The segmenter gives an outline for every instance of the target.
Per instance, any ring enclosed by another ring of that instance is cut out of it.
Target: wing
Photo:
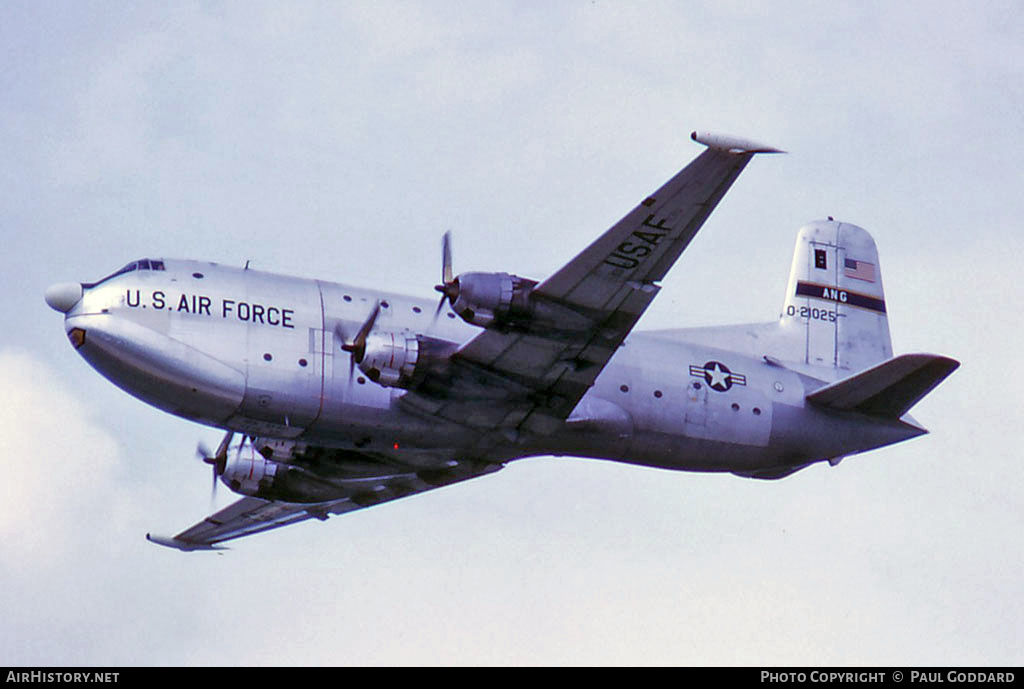
[[[147,534],[147,539],[155,543],[185,551],[222,549],[217,544],[234,539],[313,519],[325,521],[332,515],[339,515],[492,473],[502,468],[502,464],[487,464],[472,462],[451,462],[445,468],[399,473],[390,473],[377,477],[364,477],[357,480],[336,482],[342,497],[333,500],[311,503],[295,503],[252,497],[244,497],[173,537],[169,537]]]
[[[552,276],[534,288],[530,295],[536,310],[560,315],[558,320],[572,325],[564,329],[486,329],[452,355],[451,378],[446,394],[438,394],[437,387],[407,393],[402,402],[409,410],[433,414],[484,431],[498,431],[511,440],[521,430],[548,434],[560,426],[593,383],[659,291],[662,280],[755,153],[778,151],[752,142],[695,134],[691,137],[710,147]],[[480,404],[479,388],[490,389],[488,404]]]

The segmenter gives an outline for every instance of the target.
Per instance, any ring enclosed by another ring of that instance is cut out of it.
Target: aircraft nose
[[[83,294],[83,289],[80,283],[60,283],[50,286],[45,293],[45,301],[50,307],[59,312],[66,313],[72,309],[81,299]]]

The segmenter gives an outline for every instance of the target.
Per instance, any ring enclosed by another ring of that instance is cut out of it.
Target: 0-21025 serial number
[[[786,309],[787,316],[813,320],[818,320],[830,322],[836,322],[838,316],[836,311],[816,308],[806,306],[798,307],[794,305],[788,305]]]

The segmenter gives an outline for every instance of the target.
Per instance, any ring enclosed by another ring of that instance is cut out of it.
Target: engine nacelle
[[[419,343],[417,337],[399,333],[381,332],[371,332],[366,339],[364,356],[357,366],[371,379],[387,387],[402,387],[401,383],[412,379],[419,356]]]
[[[523,319],[530,315],[531,307],[529,295],[538,282],[506,273],[464,273],[457,277],[457,295],[452,304],[452,310],[469,323],[483,327]]]
[[[294,503],[308,503],[329,501],[343,497],[347,494],[345,489],[315,476],[304,469],[274,461],[265,457],[249,446],[238,453],[232,454],[227,460],[221,479],[233,492],[248,496]]]
[[[384,386],[406,388],[422,379],[428,369],[437,371],[446,364],[448,358],[457,348],[457,344],[420,335],[411,335],[403,333],[379,332],[371,332],[366,338],[362,358],[358,363],[359,368],[372,380]]]

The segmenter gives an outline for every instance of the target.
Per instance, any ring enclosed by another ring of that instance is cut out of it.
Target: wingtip
[[[183,552],[190,552],[199,550],[208,551],[214,551],[227,550],[228,547],[209,544],[196,544],[182,541],[172,537],[157,535],[146,532],[146,540],[158,545],[179,550]]]
[[[691,132],[690,138],[694,141],[710,148],[736,154],[750,153],[781,154],[788,153],[783,150],[747,139],[704,131],[695,130]]]

